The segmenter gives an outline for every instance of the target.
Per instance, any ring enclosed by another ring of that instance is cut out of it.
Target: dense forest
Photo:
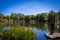
[[[11,13],[10,17],[9,15],[7,16],[6,16],[1,13],[0,14],[0,24],[3,23],[13,22],[14,23],[18,22],[21,23],[27,23],[25,22],[33,23],[40,22],[38,23],[43,22],[52,22],[52,21],[56,23],[59,23],[60,21],[60,10],[59,12],[55,12],[52,10],[48,13],[41,13],[34,15],[26,15],[19,13]]]

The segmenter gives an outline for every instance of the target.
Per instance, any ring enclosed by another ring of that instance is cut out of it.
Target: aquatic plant
[[[21,27],[19,28],[11,28],[8,30],[3,31],[2,34],[2,38],[5,40],[36,40],[36,36],[33,31],[33,30],[27,28]]]

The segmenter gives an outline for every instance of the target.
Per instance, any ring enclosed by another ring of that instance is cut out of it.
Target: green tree
[[[40,14],[37,14],[35,18],[35,20],[36,22],[40,22]]]
[[[29,22],[30,20],[29,16],[27,16],[29,15],[25,16],[25,22]]]
[[[5,17],[1,12],[0,15],[0,22],[4,22]]]
[[[60,10],[58,13],[58,17],[59,27],[58,31],[60,34]]]
[[[40,22],[46,22],[47,20],[47,13],[41,13],[40,18]]]

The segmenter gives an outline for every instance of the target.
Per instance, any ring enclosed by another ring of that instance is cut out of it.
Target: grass
[[[24,27],[16,28],[11,27],[9,30],[6,30],[2,32],[2,38],[5,40],[36,40],[36,36],[33,31],[34,30],[29,29]]]

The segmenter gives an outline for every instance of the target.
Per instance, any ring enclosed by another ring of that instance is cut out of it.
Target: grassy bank
[[[36,40],[36,36],[33,31],[33,30],[22,27],[18,28],[11,28],[8,30],[3,31],[2,34],[2,38],[5,40]]]

